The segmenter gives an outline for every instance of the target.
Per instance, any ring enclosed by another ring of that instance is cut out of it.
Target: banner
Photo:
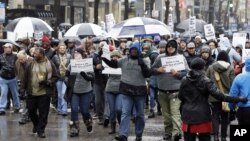
[[[204,25],[205,36],[207,40],[216,39],[215,35],[215,31],[213,25],[211,24],[206,24],[208,25]]]
[[[92,58],[89,58],[85,59],[78,59],[80,60],[72,59],[70,60],[71,70],[72,73],[80,73],[81,71],[88,72],[94,72],[93,65],[93,60]]]
[[[196,34],[196,17],[194,16],[192,17],[190,17],[189,24],[189,33],[191,37],[194,37]]]
[[[122,73],[121,68],[112,68],[107,65],[104,61],[102,61],[102,65],[104,68],[105,69],[101,72],[104,74],[112,74],[121,75]]]
[[[174,69],[178,71],[183,70],[185,70],[185,66],[184,59],[183,55],[175,55],[177,56],[165,57],[161,58],[162,67],[164,67],[166,71],[166,72],[170,72],[171,69]]]

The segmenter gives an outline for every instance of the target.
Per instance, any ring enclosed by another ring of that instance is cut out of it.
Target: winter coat
[[[3,53],[3,54],[0,55],[0,76],[5,79],[10,80],[8,79],[12,79],[16,77],[15,70],[15,63],[17,59],[17,58],[16,54],[10,53],[12,54],[8,54],[8,55]]]
[[[211,95],[217,99],[222,101],[237,102],[240,100],[236,97],[230,97],[221,93],[219,89],[216,86],[209,78],[205,76],[205,72],[202,70],[196,71],[198,70],[191,70],[182,80],[178,96],[181,101],[181,106],[180,110],[181,114],[181,118],[184,123],[190,124],[194,124],[205,123],[211,121],[211,117],[212,113],[211,114],[210,106],[208,100],[209,95]]]
[[[227,95],[228,94],[234,78],[235,78],[233,67],[227,62],[223,61],[217,61],[215,62],[211,65],[209,67],[207,71],[207,77],[211,79],[216,85],[219,89],[219,87],[216,81],[214,73],[216,72],[214,71],[218,72],[221,80],[222,86],[223,84],[224,91]],[[212,97],[211,96],[210,101],[218,101]]]

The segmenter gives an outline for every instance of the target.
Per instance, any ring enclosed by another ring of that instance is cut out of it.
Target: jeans
[[[67,103],[64,98],[64,97],[66,90],[67,87],[65,83],[63,82],[65,81],[59,80],[56,82],[57,91],[58,93],[57,110],[58,112],[63,114],[67,113]]]
[[[0,78],[0,87],[1,91],[0,102],[0,111],[5,111],[7,104],[7,98],[8,90],[10,89],[12,95],[13,101],[13,105],[15,110],[21,109],[20,108],[20,101],[18,96],[19,96],[18,90],[17,89],[18,87],[16,78],[8,80],[4,79],[1,76]]]
[[[119,135],[122,135],[127,137],[129,132],[130,123],[132,108],[134,104],[136,112],[135,123],[135,131],[136,137],[142,137],[143,132],[145,125],[144,112],[145,98],[146,98],[144,95],[140,96],[134,96],[126,95],[122,95],[122,111],[121,122],[119,131]]]
[[[94,88],[95,100],[95,104],[96,112],[98,116],[98,117],[101,121],[103,118],[105,106],[105,95],[104,93],[106,84],[94,83]]]
[[[158,93],[157,88],[150,87],[150,94],[149,92],[150,96],[150,109],[154,109],[154,108],[156,104],[155,100],[156,102],[157,93],[157,91]]]
[[[116,121],[116,116],[117,118],[119,123],[120,123],[122,110],[122,96],[121,94],[117,94],[109,93],[108,91],[107,96],[108,102],[109,104],[110,114],[109,118],[111,123],[115,123]]]
[[[91,99],[91,95],[92,91],[90,92],[89,92],[82,94],[74,94],[74,93],[72,94],[71,105],[71,121],[78,121],[78,113],[80,107],[80,111],[83,117],[83,120],[87,120],[91,118],[91,116],[89,110]]]

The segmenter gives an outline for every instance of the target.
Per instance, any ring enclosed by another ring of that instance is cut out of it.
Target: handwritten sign
[[[182,70],[186,70],[185,69],[184,57],[181,55],[175,55],[177,56],[165,57],[161,58],[161,62],[163,67],[165,68],[166,72],[170,72],[171,69],[174,69],[178,71]]]
[[[104,74],[112,74],[121,75],[122,73],[121,68],[113,68],[109,67],[106,63],[102,61],[102,66],[103,64],[104,70],[101,72]]]
[[[215,35],[215,31],[213,25],[211,24],[206,24],[208,25],[204,25],[205,36],[207,40],[216,39]]]
[[[193,15],[193,17],[190,17],[189,24],[189,33],[191,37],[195,36],[196,32],[196,19]]]
[[[80,60],[72,59],[70,60],[71,70],[72,73],[80,73],[81,71],[88,72],[94,72],[93,67],[93,60],[92,58],[89,58],[85,59],[78,59]]]
[[[107,58],[108,60],[112,59],[110,57],[110,53],[109,46],[106,44],[104,44],[102,50],[103,52],[102,57]]]

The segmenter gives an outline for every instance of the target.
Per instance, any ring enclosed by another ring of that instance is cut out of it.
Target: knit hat
[[[164,40],[161,40],[159,43],[159,48],[165,48],[167,44],[168,43]]]
[[[111,58],[115,56],[119,57],[120,59],[122,56],[122,54],[117,50],[113,50],[115,51],[111,52],[110,57],[111,55]]]
[[[43,36],[40,41],[45,42],[50,42],[49,38],[47,36]]]
[[[222,50],[223,51],[220,51],[217,57],[217,61],[224,61],[229,63],[230,62],[229,57],[226,51]]]
[[[157,51],[155,51],[151,52],[151,54],[149,56],[150,60],[157,58],[159,54]]]
[[[200,52],[202,53],[200,54],[205,53],[210,53],[210,49],[207,45],[203,45]]]
[[[191,42],[187,44],[187,48],[195,48],[195,46],[194,42]]]
[[[81,54],[83,57],[84,55],[84,50],[83,49],[78,47],[79,48],[75,48],[75,52],[77,52]]]
[[[198,57],[192,60],[190,65],[191,69],[197,70],[201,70],[205,68],[205,61],[202,59]]]

